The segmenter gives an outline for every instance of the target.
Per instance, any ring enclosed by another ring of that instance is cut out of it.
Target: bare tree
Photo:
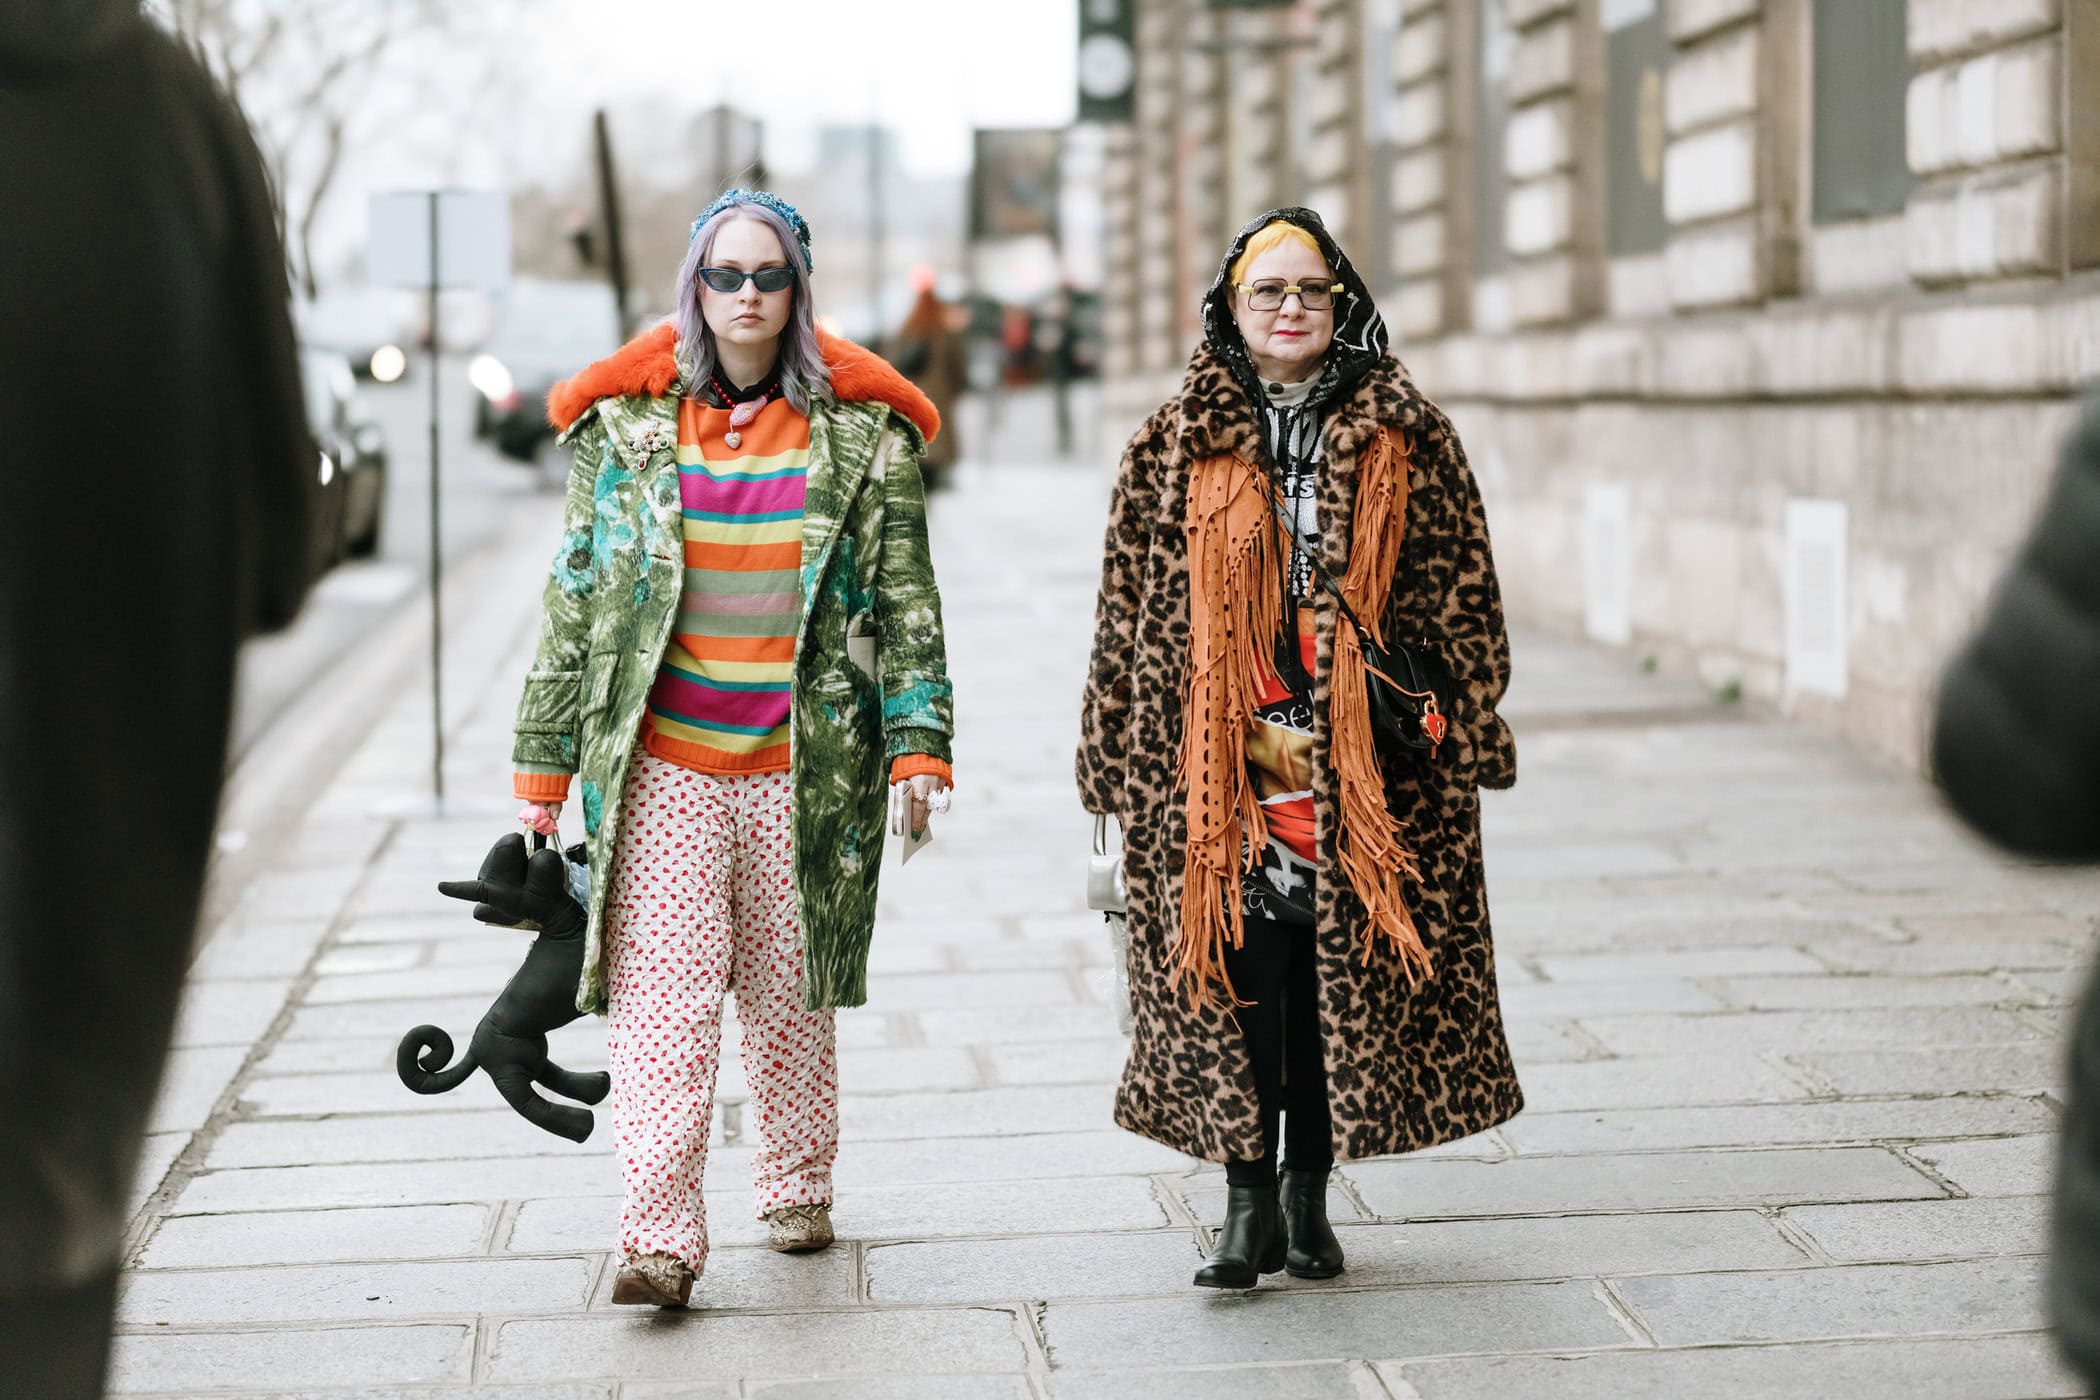
[[[426,51],[445,48],[456,40],[473,7],[432,0],[156,0],[151,9],[188,46],[246,112],[273,177],[287,249],[297,277],[309,298],[318,290],[312,236],[343,165],[346,145],[381,127],[401,105],[399,74],[393,74],[394,100],[386,99],[389,60],[410,44]]]

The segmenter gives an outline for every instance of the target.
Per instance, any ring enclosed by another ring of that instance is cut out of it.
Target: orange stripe
[[[730,449],[724,438],[730,427],[731,410],[707,407],[689,399],[680,401],[680,443],[698,443],[706,461],[729,461],[745,456],[767,456],[810,447],[809,422],[782,399],[770,401],[752,422],[740,429],[740,446]]]
[[[708,637],[680,634],[677,641],[697,661],[714,660],[744,662],[793,662],[795,640],[793,636],[749,638]]]
[[[686,567],[734,571],[762,571],[799,570],[801,547],[797,540],[771,544],[737,545],[689,541],[684,542]]]
[[[790,765],[790,746],[784,742],[748,755],[727,753],[707,746],[670,738],[648,727],[644,735],[644,747],[650,753],[666,761],[693,771],[720,774],[744,774],[786,771]]]

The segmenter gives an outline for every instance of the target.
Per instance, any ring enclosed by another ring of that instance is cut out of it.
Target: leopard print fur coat
[[[1317,926],[1320,1012],[1339,1160],[1417,1150],[1481,1132],[1510,1118],[1523,1106],[1500,1011],[1483,868],[1477,789],[1514,783],[1515,745],[1496,708],[1507,682],[1510,656],[1483,508],[1455,431],[1389,355],[1345,394],[1328,420],[1318,501],[1321,565],[1336,579],[1346,573],[1349,522],[1354,514],[1357,455],[1382,424],[1405,445],[1410,459],[1406,546],[1383,620],[1386,635],[1437,647],[1449,665],[1457,689],[1451,734],[1433,759],[1381,752],[1389,800],[1424,876],[1409,888],[1410,907],[1434,960],[1434,975],[1410,987],[1398,958],[1381,948],[1359,961],[1364,913],[1336,859],[1337,787],[1324,733],[1335,607],[1318,595],[1314,763],[1318,842]],[[1185,794],[1177,779],[1189,656],[1189,563],[1184,511],[1192,464],[1220,452],[1263,460],[1257,411],[1215,351],[1198,349],[1179,395],[1153,414],[1130,441],[1114,487],[1076,769],[1086,809],[1119,818],[1128,888],[1128,970],[1135,1027],[1114,1110],[1118,1125],[1192,1155],[1221,1162],[1261,1156],[1255,1082],[1244,1040],[1229,1011],[1192,1007],[1169,984],[1184,866]]]

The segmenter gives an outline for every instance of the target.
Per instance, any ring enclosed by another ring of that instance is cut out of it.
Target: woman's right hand
[[[519,813],[519,820],[529,829],[553,839],[559,839],[558,823],[563,804],[559,801],[527,804]]]

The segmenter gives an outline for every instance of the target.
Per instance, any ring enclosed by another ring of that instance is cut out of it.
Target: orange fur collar
[[[601,398],[630,395],[662,396],[678,377],[674,357],[676,329],[667,322],[635,337],[619,350],[552,388],[547,399],[547,420],[563,432]],[[940,416],[928,397],[879,355],[855,343],[819,330],[818,339],[836,397],[843,402],[882,401],[909,419],[929,442],[939,434]]]

